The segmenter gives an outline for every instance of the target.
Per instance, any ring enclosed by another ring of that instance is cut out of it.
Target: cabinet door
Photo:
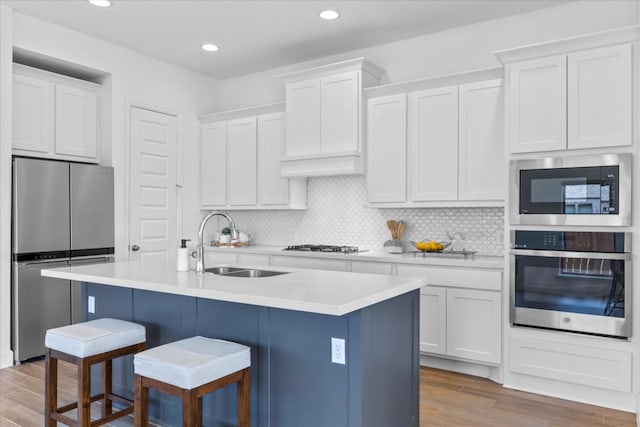
[[[285,130],[285,117],[284,113],[275,113],[267,115],[258,116],[258,204],[263,205],[280,205],[287,206],[289,199],[289,180],[280,176],[280,162],[285,154],[285,145],[286,141]]]
[[[251,117],[228,121],[227,125],[228,169],[227,173],[228,181],[228,204],[231,206],[238,206],[255,205],[257,201],[257,146],[256,117]]]
[[[516,153],[557,150],[566,149],[566,84],[567,80],[566,67],[566,56],[561,55],[552,57],[519,62],[509,65],[508,71],[509,77],[509,136],[511,153]]]
[[[446,295],[447,289],[429,286],[425,286],[420,291],[420,351],[423,352],[439,354],[446,354],[446,334],[447,324]]]
[[[200,176],[200,201],[202,206],[224,206],[226,202],[227,174],[227,128],[225,122],[218,122],[209,124],[203,125],[201,129]]]
[[[453,86],[410,93],[410,148],[411,168],[409,172],[411,179],[411,200],[419,201],[457,200],[458,176],[458,90],[457,86]]]
[[[321,79],[320,100],[321,109],[320,118],[321,153],[352,152],[359,150],[359,137],[360,83],[360,71],[350,71]]]
[[[500,292],[448,288],[447,293],[447,355],[483,362],[497,364],[501,362],[501,309]]]
[[[567,73],[568,89],[568,148],[573,149],[631,145],[632,117],[632,48],[630,44],[588,50],[568,55],[568,69]]]
[[[503,80],[498,78],[493,80],[460,85],[459,92],[459,200],[504,200],[504,167],[505,163],[504,138]]]
[[[46,153],[50,148],[52,130],[51,125],[52,115],[51,94],[52,86],[48,82],[25,76],[15,74],[13,78],[13,103],[12,120],[13,148]]]
[[[63,85],[57,84],[55,88],[55,153],[59,154],[77,156],[95,159],[97,155],[97,94],[89,91]]]
[[[406,112],[406,94],[399,94],[367,100],[367,189],[369,202],[406,202],[407,158],[406,125],[407,121]]]
[[[316,155],[320,153],[320,79],[315,79],[295,83],[287,84],[285,89],[286,109],[286,132],[287,136],[286,151],[286,156],[301,156]]]

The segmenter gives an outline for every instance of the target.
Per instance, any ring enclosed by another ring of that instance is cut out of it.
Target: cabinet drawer
[[[306,268],[339,271],[346,271],[346,265],[345,261],[297,257],[276,256],[272,258],[272,265],[279,266]]]
[[[518,373],[618,391],[623,392],[631,392],[632,376],[632,353],[623,351],[543,339],[513,334],[510,345],[511,363],[511,371]]]
[[[418,266],[398,265],[398,275],[403,276],[409,276],[426,277],[429,285],[466,288],[499,291],[502,289],[502,272],[495,270],[472,269],[462,268],[449,268]]]
[[[354,272],[365,273],[380,274],[391,275],[391,264],[372,262],[362,262],[352,261],[351,264],[351,271]]]

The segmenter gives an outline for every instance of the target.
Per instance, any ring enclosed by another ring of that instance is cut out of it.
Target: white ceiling
[[[456,27],[560,4],[567,0],[400,0],[347,1],[243,0],[114,0],[110,8],[98,8],[83,0],[0,0],[19,12],[75,30],[92,36],[219,79],[256,72]],[[325,8],[337,9],[342,16],[336,21],[324,21],[318,18],[318,13]],[[203,42],[213,42],[221,48],[217,53],[206,53],[199,48]]]

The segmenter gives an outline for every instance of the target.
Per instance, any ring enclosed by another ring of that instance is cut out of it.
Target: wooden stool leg
[[[134,427],[148,427],[148,397],[149,389],[143,385],[141,376],[135,373],[134,378]]]
[[[250,368],[245,368],[242,373],[242,379],[238,382],[237,389],[238,413],[238,427],[250,427]]]
[[[112,401],[109,396],[111,395],[112,391],[112,360],[108,360],[102,363],[102,391],[103,395],[102,408],[101,414],[102,418],[112,414]]]
[[[183,427],[199,427],[201,424],[201,420],[198,420],[197,416],[198,414],[198,396],[196,392],[192,390],[183,390],[182,394],[183,408]]]
[[[57,411],[57,376],[58,360],[50,355],[50,349],[46,348],[45,352],[45,425],[48,427],[57,427],[57,421],[51,418],[51,414]]]
[[[90,399],[91,391],[91,385],[90,364],[85,359],[81,359],[78,363],[78,406],[77,410],[78,414],[78,427],[90,427],[91,421],[91,397]]]

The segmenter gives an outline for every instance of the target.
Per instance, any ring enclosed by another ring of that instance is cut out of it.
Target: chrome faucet
[[[211,217],[216,216],[222,216],[228,220],[231,231],[231,239],[238,239],[238,231],[232,218],[228,215],[222,212],[215,211],[210,213],[202,219],[198,229],[197,241],[196,254],[196,273],[203,273],[205,269],[204,266],[204,245],[203,241],[204,229],[206,224]]]

